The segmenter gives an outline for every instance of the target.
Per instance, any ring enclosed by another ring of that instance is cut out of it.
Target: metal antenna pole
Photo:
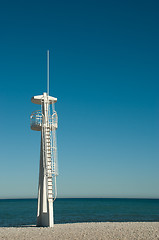
[[[47,93],[49,97],[49,50],[47,50]]]

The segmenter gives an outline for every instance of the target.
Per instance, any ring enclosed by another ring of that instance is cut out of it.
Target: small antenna
[[[47,93],[49,97],[49,50],[47,50]]]

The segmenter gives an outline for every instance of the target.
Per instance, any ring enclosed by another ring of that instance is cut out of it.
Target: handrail
[[[31,128],[39,128],[37,129],[41,128],[43,119],[43,115],[41,111],[42,110],[39,110],[32,112],[30,116],[30,124]],[[49,121],[49,123],[51,130],[56,129],[57,129],[58,125],[58,119],[56,111],[54,111],[52,115],[50,115],[48,119]]]

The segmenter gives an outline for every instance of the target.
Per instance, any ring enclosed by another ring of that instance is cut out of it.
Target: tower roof
[[[41,105],[41,100],[45,100],[44,99],[50,102],[48,103],[51,104],[57,102],[57,98],[51,97],[53,96],[48,96],[47,93],[42,94],[44,95],[40,95],[34,96],[32,97],[31,100],[32,103]]]

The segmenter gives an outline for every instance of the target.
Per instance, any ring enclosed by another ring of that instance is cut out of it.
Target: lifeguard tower
[[[57,157],[56,134],[56,130],[58,126],[58,119],[57,114],[55,110],[55,103],[57,102],[57,98],[49,96],[49,86],[48,88],[48,92],[41,95],[35,96],[31,98],[31,103],[37,104],[41,106],[41,110],[36,111],[31,114],[30,119],[30,123],[31,129],[37,131],[41,131],[41,144],[40,157],[39,178],[38,197],[37,220],[37,226],[52,227],[54,226],[53,207],[53,203],[56,198],[57,194],[56,183],[56,177],[58,174]],[[48,87],[49,85],[49,51],[47,51],[47,65]]]

